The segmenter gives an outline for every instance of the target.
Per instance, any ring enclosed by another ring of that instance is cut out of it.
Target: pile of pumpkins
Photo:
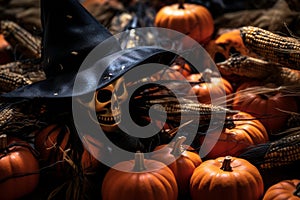
[[[225,86],[226,95],[232,97],[232,109],[241,111],[234,115],[232,119],[242,119],[234,122],[235,128],[224,128],[215,146],[203,160],[196,150],[184,144],[186,137],[180,136],[173,143],[157,146],[150,156],[146,158],[144,153],[136,151],[134,159],[119,163],[107,170],[100,189],[103,200],[130,199],[134,200],[141,199],[147,200],[158,199],[170,200],[185,199],[199,200],[203,199],[246,200],[269,200],[300,199],[300,179],[283,180],[267,188],[259,171],[256,167],[246,160],[238,157],[247,147],[268,142],[272,133],[283,130],[289,116],[285,115],[279,118],[272,118],[272,115],[276,116],[281,112],[278,110],[297,111],[298,107],[295,97],[284,96],[279,91],[268,95],[247,94],[247,98],[240,98],[235,92],[260,83],[253,81],[233,81],[229,79],[211,76],[210,82],[200,83],[192,87],[192,92],[198,96],[201,103],[210,103],[209,95],[213,92],[218,93],[220,87]],[[0,192],[2,200],[17,199],[23,197],[33,192],[39,185],[41,166],[55,165],[55,177],[64,177],[66,166],[73,166],[72,160],[68,156],[67,151],[72,148],[67,141],[73,137],[66,126],[50,125],[37,133],[33,145],[19,139],[4,135],[0,135]],[[205,7],[180,1],[180,3],[164,7],[158,12],[154,24],[159,27],[169,28],[187,34],[205,47],[210,46],[210,42],[214,42],[214,48],[209,47],[208,51],[212,56],[213,60],[228,58],[233,47],[242,54],[245,50],[237,30],[225,34],[216,39],[212,40],[214,30],[213,19],[210,13]],[[101,164],[84,148],[80,160],[82,170],[86,173],[98,169]],[[203,74],[192,74],[187,63],[180,66],[176,64],[171,67],[181,72],[191,82],[199,81]],[[271,117],[260,120],[252,118],[267,114]]]
[[[157,146],[150,158],[145,159],[143,153],[139,152],[135,153],[135,159],[118,163],[107,171],[103,181],[101,191],[102,199],[109,200],[121,199],[125,197],[128,199],[155,199],[162,198],[167,200],[188,199],[196,200],[201,199],[241,199],[258,200],[263,198],[264,200],[289,199],[299,199],[300,185],[300,179],[287,180],[283,180],[270,187],[265,191],[263,179],[258,169],[248,161],[237,157],[229,156],[220,157],[203,160],[200,157],[191,147],[184,145],[185,137],[183,136],[177,138],[175,142],[169,144]],[[28,143],[2,135],[0,139],[1,141],[1,155],[0,159],[1,179],[0,187],[2,199],[17,199],[34,191],[39,183],[39,175],[40,171],[37,153]],[[57,142],[57,136],[61,130],[55,126],[50,126],[45,129],[40,136],[44,136],[45,142],[40,144],[49,145],[43,147],[40,152],[42,156],[49,156],[47,162],[53,164],[60,160],[51,160],[50,154],[56,153],[57,159],[64,157],[64,151],[60,148],[66,148],[65,143],[61,143],[59,148],[55,148],[53,142]],[[81,163],[84,171],[94,170],[101,164],[86,151],[82,155]],[[53,179],[57,180],[58,176],[63,178],[67,163],[62,162],[61,164],[56,166]],[[68,137],[70,133],[66,130],[64,137]],[[67,162],[68,158],[63,158]],[[18,191],[13,189],[18,187]]]

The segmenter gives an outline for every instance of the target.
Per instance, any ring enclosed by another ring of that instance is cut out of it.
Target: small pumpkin
[[[41,165],[46,166],[55,164],[56,165],[55,170],[55,174],[59,177],[64,176],[65,171],[64,168],[64,164],[66,156],[65,153],[66,153],[68,148],[69,148],[69,143],[68,143],[70,135],[70,133],[67,129],[67,127],[62,127],[56,124],[51,124],[35,134],[35,147],[38,152],[39,152]]]
[[[263,196],[264,188],[263,180],[257,168],[246,160],[244,159],[228,156],[204,161],[203,163],[196,168],[191,178],[190,185],[190,189],[192,200],[209,199],[236,200],[259,200]]]
[[[26,142],[16,138],[10,138],[8,139],[6,135],[0,135],[0,192],[2,200],[12,200],[20,198],[31,193],[35,190],[38,185],[39,181],[39,164],[37,159],[33,153],[32,147]]]
[[[41,164],[47,166],[56,164],[56,167],[53,168],[55,174],[58,178],[62,178],[66,176],[69,168],[74,166],[71,154],[67,152],[71,150],[70,140],[71,134],[69,128],[66,126],[61,126],[57,124],[51,124],[43,129],[35,135],[35,147],[39,153],[40,157]],[[91,155],[87,149],[83,147],[83,151],[81,156],[81,160],[80,160],[83,173],[90,173],[97,169],[101,165],[99,161]],[[91,137],[85,136],[85,142],[89,144],[89,146],[92,142],[96,142]],[[102,151],[98,148],[102,147],[101,144],[96,144],[100,146],[93,146],[93,151]],[[65,163],[68,162],[68,164]]]
[[[172,171],[166,165],[161,162],[153,160],[148,159],[144,159],[144,153],[136,152],[134,160],[124,161],[117,164],[110,169],[105,176],[102,186],[102,200],[117,200],[126,198],[132,200],[141,200],[139,199],[148,200],[158,199],[171,200],[177,200],[178,194],[178,190],[176,180],[174,175]]]
[[[215,76],[213,76],[213,72],[209,71],[206,71],[202,73],[192,74],[186,78],[188,82],[195,83],[197,84],[193,84],[191,90],[189,91],[189,95],[196,95],[198,99],[199,102],[202,103],[210,104],[212,100],[211,101],[212,97],[214,101],[218,101],[223,98],[225,100],[226,100],[226,96],[232,94],[233,92],[233,88],[231,84],[225,79],[221,77]],[[205,82],[201,82],[201,80],[205,80]]]
[[[269,139],[268,134],[265,128],[261,122],[257,120],[251,115],[244,112],[240,112],[234,115],[230,118],[233,120],[234,126],[233,128],[224,128],[218,138],[214,132],[209,133],[203,136],[200,136],[200,144],[203,144],[205,138],[206,145],[209,145],[211,143],[215,144],[211,150],[206,156],[207,159],[214,159],[218,157],[227,155],[238,156],[243,152],[249,147],[253,145],[261,144],[267,142]]]
[[[188,146],[182,146],[187,137],[181,136],[176,139],[176,141],[166,145],[161,145],[155,148],[152,156],[151,157],[152,159],[157,160],[166,164],[171,169],[175,176],[178,186],[179,192],[182,196],[189,194],[189,184],[190,178],[194,171],[196,167],[200,165],[202,161],[199,155],[195,152],[193,148]]]
[[[275,184],[268,188],[264,195],[263,200],[300,200],[300,180],[298,179],[292,179],[290,180],[283,180]]]
[[[276,90],[272,90],[272,88],[277,87],[273,84],[263,84],[256,81],[251,81],[242,83],[238,88],[232,104],[233,109],[238,110],[249,113],[253,116],[260,120],[267,130],[269,134],[275,134],[284,127],[290,115],[286,112],[295,112],[298,108],[296,100],[293,96],[286,95],[281,92]],[[260,86],[264,87],[269,88],[271,92],[265,92],[259,87],[254,86]],[[245,88],[247,92],[243,92]]]
[[[158,27],[166,28],[174,30],[180,32],[189,36],[201,44],[207,43],[210,39],[214,31],[214,23],[212,15],[206,7],[200,5],[188,3],[184,3],[184,0],[179,0],[179,2],[175,4],[165,6],[160,9],[157,13],[154,21],[154,25]]]

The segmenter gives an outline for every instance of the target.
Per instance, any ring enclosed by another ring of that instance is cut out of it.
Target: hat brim
[[[7,98],[24,99],[44,98],[49,99],[54,99],[69,98],[84,95],[106,86],[122,76],[130,70],[143,64],[154,63],[165,65],[170,65],[177,56],[174,52],[171,52],[159,47],[137,47],[123,51],[121,55],[120,52],[113,53],[106,58],[107,66],[105,66],[105,70],[101,77],[99,77],[99,67],[103,68],[103,66],[93,65],[77,72],[71,72],[57,75],[57,76],[48,78],[44,80],[25,86],[19,88],[13,91],[7,93],[1,94],[1,97]],[[75,91],[74,88],[75,79],[80,80],[80,87],[77,87]],[[97,80],[96,85],[92,83]]]

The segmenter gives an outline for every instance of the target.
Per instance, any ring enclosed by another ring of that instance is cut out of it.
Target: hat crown
[[[77,72],[82,62],[92,49],[105,40],[113,35],[89,13],[81,4],[78,0],[41,0],[41,19],[43,31],[42,46],[42,55],[44,70],[46,74],[47,78],[54,76],[58,74],[73,72]],[[120,48],[117,41],[115,47],[111,49],[111,52],[118,51]]]

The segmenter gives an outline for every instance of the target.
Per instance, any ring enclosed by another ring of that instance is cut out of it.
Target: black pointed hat
[[[102,88],[123,75],[131,69],[141,64],[150,63],[170,64],[176,56],[175,54],[158,47],[137,47],[125,51],[121,49],[117,40],[112,43],[110,42],[110,46],[103,49],[101,54],[107,56],[108,64],[105,68],[105,75],[99,79],[97,72],[96,66],[87,67],[85,70],[78,71],[85,58],[95,47],[112,37],[111,33],[104,27],[76,0],[41,0],[41,20],[43,29],[42,48],[42,57],[44,70],[46,74],[46,79],[1,95],[3,98],[22,98],[31,99],[35,98],[60,99],[77,96],[94,91],[95,87],[90,87],[90,80],[99,80],[96,89]],[[75,77],[79,77],[82,83],[80,88],[74,92],[73,89]],[[121,50],[125,52],[120,54]]]
[[[77,71],[81,63],[91,50],[100,43],[112,36],[108,30],[104,27],[88,12],[81,5],[78,0],[64,0],[60,1],[56,0],[41,0],[41,20],[43,29],[42,54],[44,69],[47,77],[56,76],[57,74]],[[110,52],[121,50],[117,43],[111,47],[113,48]]]

